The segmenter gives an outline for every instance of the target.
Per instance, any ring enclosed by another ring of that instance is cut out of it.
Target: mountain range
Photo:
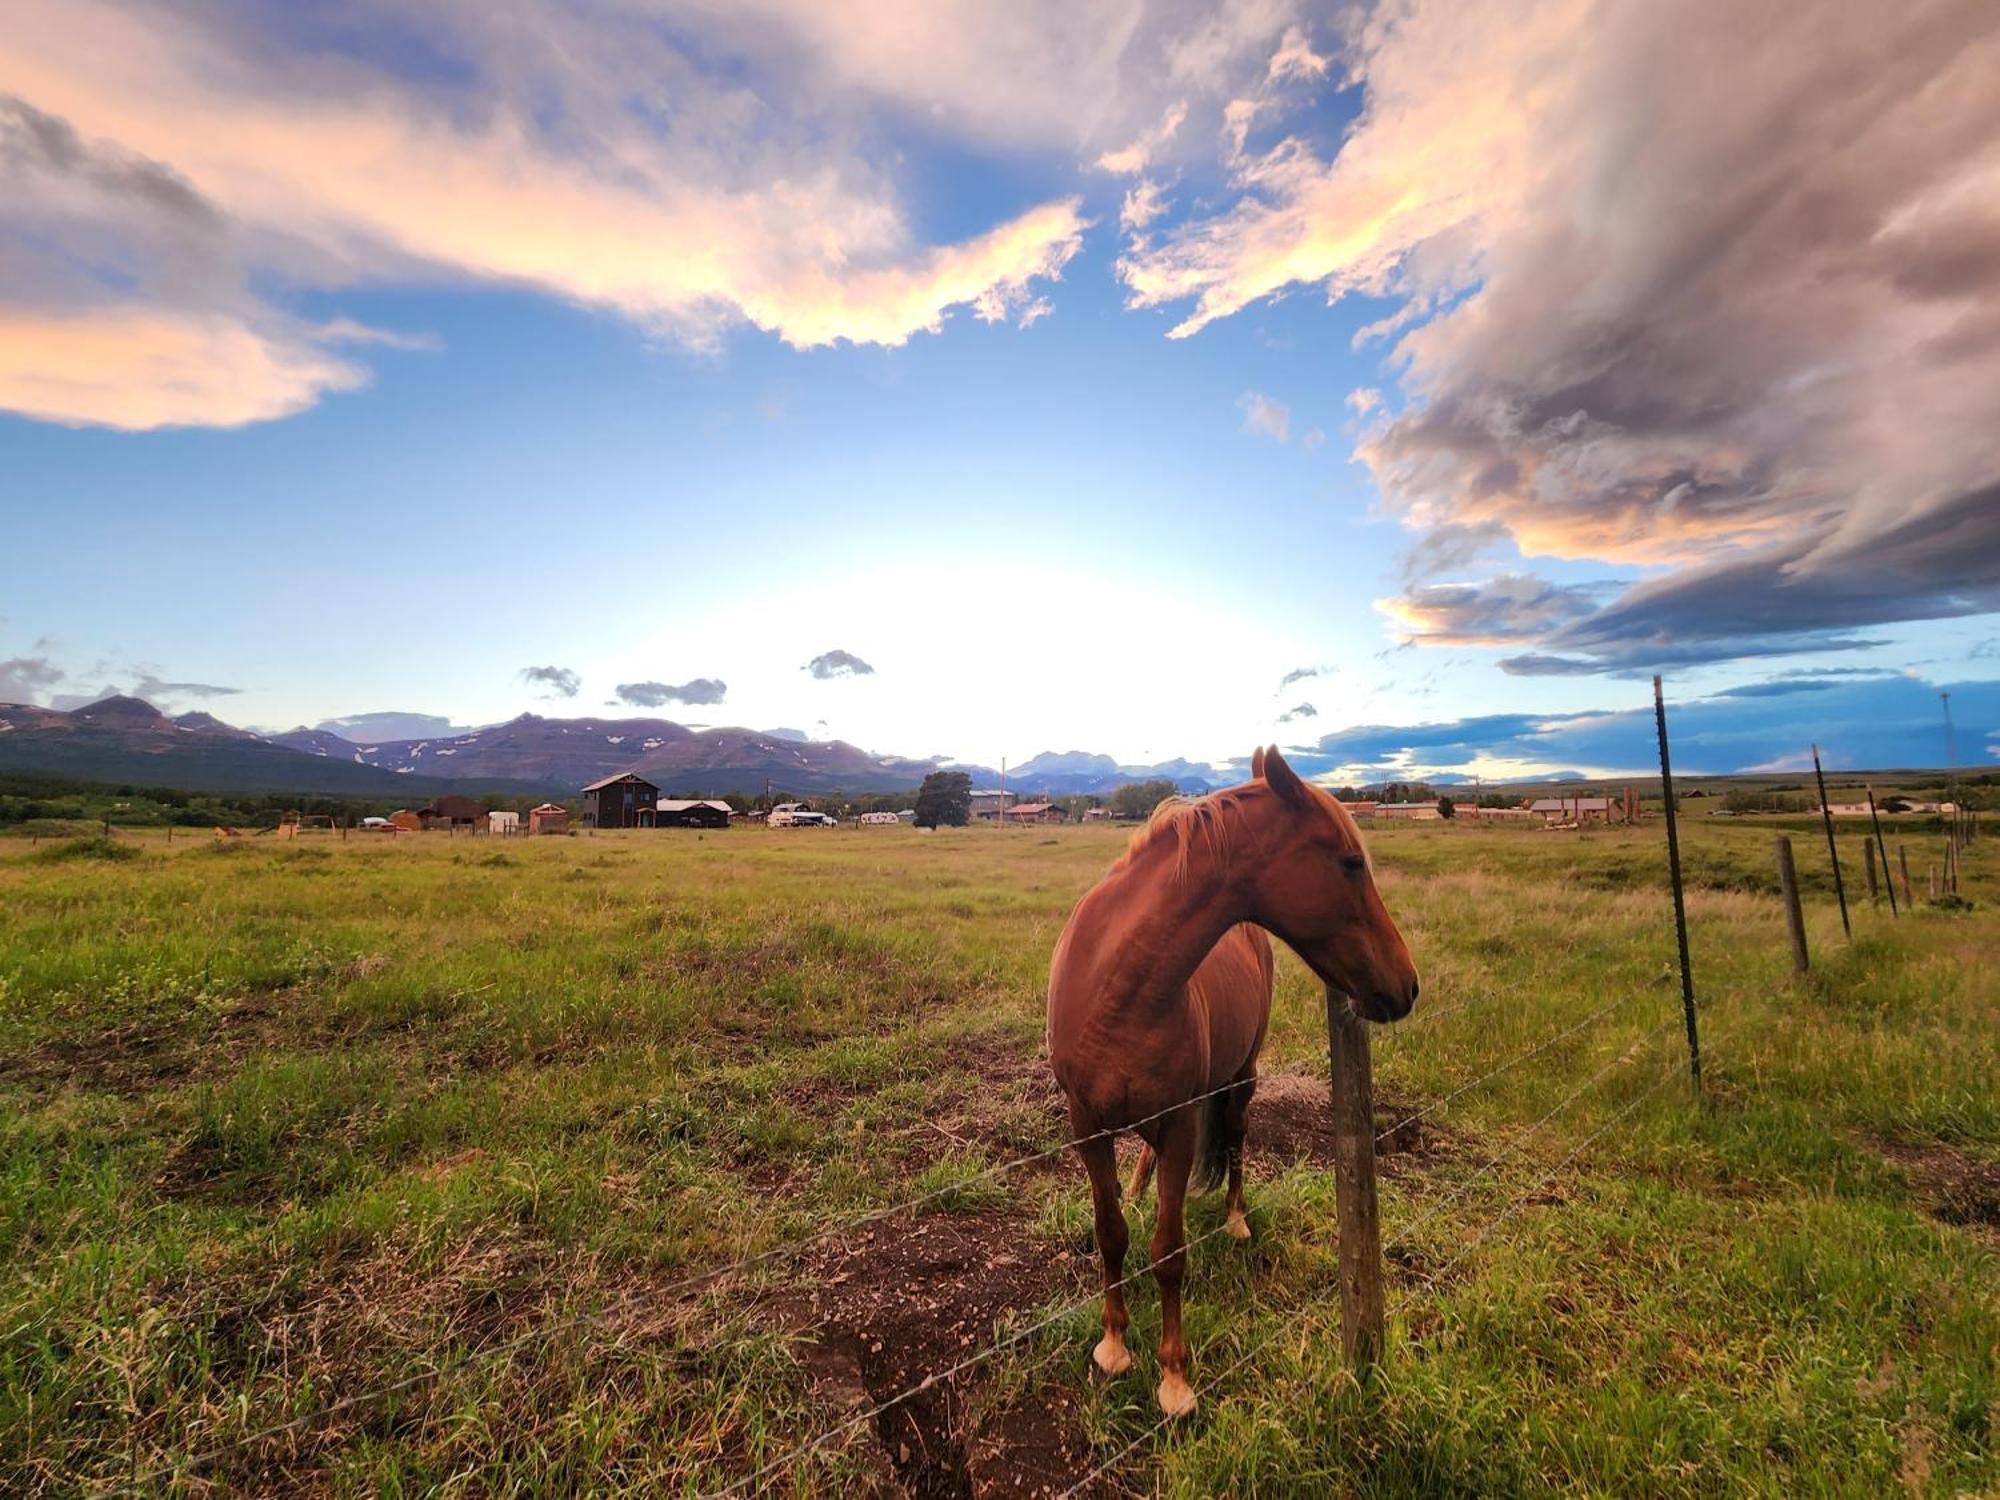
[[[797,793],[897,791],[915,787],[939,762],[872,753],[841,740],[809,741],[794,730],[696,729],[659,718],[549,718],[527,713],[504,723],[429,738],[350,739],[328,725],[382,727],[450,721],[427,715],[370,715],[267,735],[229,725],[205,711],[170,717],[142,699],[120,695],[66,712],[32,705],[0,704],[0,769],[33,771],[92,780],[210,790],[369,794],[413,800],[453,789],[568,796],[601,777],[635,771],[674,793],[783,791]],[[1072,750],[1046,753],[1006,773],[1007,786],[1024,793],[1104,793],[1128,781],[1169,778],[1183,791],[1205,791],[1217,775],[1212,767],[1178,759],[1152,766],[1121,766],[1109,756]],[[982,787],[998,786],[1001,773],[990,767],[954,764]]]

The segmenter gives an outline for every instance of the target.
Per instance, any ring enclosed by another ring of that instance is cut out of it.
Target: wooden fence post
[[[1372,1069],[1367,1024],[1356,1014],[1349,997],[1328,986],[1326,993],[1331,1082],[1331,1110],[1334,1139],[1338,1251],[1344,1353],[1351,1368],[1364,1376],[1379,1360],[1383,1349],[1385,1316],[1380,1230],[1375,1167],[1375,1126],[1372,1096]]]
[[[1791,839],[1785,835],[1777,835],[1775,841],[1776,858],[1781,895],[1785,904],[1793,956],[1795,972],[1802,975],[1808,972],[1809,960],[1806,934],[1798,888]]]
[[[1684,896],[1678,843],[1676,805],[1671,776],[1669,744],[1661,678],[1655,674],[1653,681],[1672,891],[1674,904],[1685,1028],[1689,1052],[1691,1078],[1698,1091],[1701,1083],[1701,1061],[1694,994],[1692,984]]]
[[[1852,931],[1844,891],[1844,884],[1832,818],[1817,743],[1811,747],[1823,819],[1844,933],[1851,943]]]
[[[1875,845],[1879,853],[1883,883],[1887,889],[1893,918],[1899,916],[1895,887],[1895,881],[1888,855],[1871,786],[1866,788]]]
[[[1897,853],[1905,904],[1914,907],[1914,901],[1906,845],[1899,842]]]
[[[1879,903],[1880,898],[1877,871],[1877,860],[1876,845],[1872,839],[1864,840],[1864,868],[1868,898],[1871,905]]]
[[[1936,863],[1931,863],[1927,868],[1929,899],[1934,905],[1938,898],[1938,875]]]

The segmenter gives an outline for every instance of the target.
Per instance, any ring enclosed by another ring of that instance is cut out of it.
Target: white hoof
[[[1229,1215],[1226,1222],[1226,1231],[1232,1237],[1238,1240],[1247,1240],[1251,1238],[1251,1230],[1244,1215],[1240,1211]]]
[[[1181,1418],[1192,1412],[1197,1403],[1196,1393],[1179,1374],[1168,1372],[1162,1379],[1157,1391],[1158,1402],[1164,1414],[1171,1419]]]
[[[1093,1350],[1093,1360],[1097,1368],[1105,1375],[1115,1377],[1128,1371],[1133,1365],[1133,1358],[1121,1338],[1107,1333]]]

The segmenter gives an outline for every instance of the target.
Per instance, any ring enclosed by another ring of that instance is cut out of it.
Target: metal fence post
[[[1372,1093],[1372,1067],[1367,1025],[1356,1013],[1348,997],[1329,986],[1326,992],[1331,1082],[1331,1110],[1334,1138],[1338,1251],[1344,1353],[1351,1368],[1363,1374],[1379,1362],[1384,1342],[1385,1305],[1375,1165],[1375,1126]]]
[[[1844,933],[1851,943],[1852,933],[1844,891],[1844,884],[1832,819],[1818,748],[1815,742],[1812,751],[1817,785]]]
[[[1805,974],[1809,968],[1807,940],[1798,888],[1791,839],[1785,835],[1777,835],[1775,841],[1776,856],[1780,889],[1785,906],[1796,974]]]
[[[1883,883],[1887,888],[1893,918],[1900,915],[1896,899],[1894,875],[1890,863],[1871,786],[1866,789],[1875,844],[1880,856]]]
[[[1653,681],[1671,880],[1677,937],[1683,1007],[1691,1077],[1698,1090],[1701,1082],[1701,1060],[1691,968],[1677,829],[1676,799],[1673,789],[1668,736],[1661,678],[1655,674]]]
[[[1879,903],[1880,893],[1877,872],[1877,856],[1875,842],[1871,839],[1864,840],[1864,868],[1868,898],[1871,904]]]

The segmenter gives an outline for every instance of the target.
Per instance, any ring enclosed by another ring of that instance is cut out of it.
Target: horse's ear
[[[1304,803],[1309,797],[1304,784],[1282,756],[1275,744],[1262,752],[1262,775],[1285,802]]]
[[[1264,775],[1264,763],[1265,752],[1262,747],[1254,748],[1250,763],[1250,769],[1251,779],[1261,779]]]

